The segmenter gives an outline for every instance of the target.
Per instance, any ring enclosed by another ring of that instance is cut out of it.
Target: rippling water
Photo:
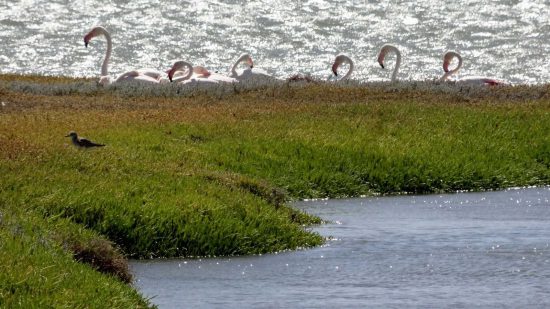
[[[0,2],[0,73],[32,73],[75,76],[97,76],[106,44],[100,40],[94,41],[87,50],[83,45],[83,36],[93,25],[103,25],[112,33],[114,44],[111,71],[112,75],[140,67],[168,68],[174,60],[181,59],[204,65],[213,70],[228,71],[231,64],[243,52],[251,53],[257,66],[279,77],[286,77],[294,73],[303,73],[324,79],[330,75],[329,67],[335,55],[342,52],[352,57],[356,63],[355,79],[369,81],[389,78],[391,72],[380,68],[376,62],[377,50],[385,43],[398,44],[404,55],[404,61],[399,78],[417,80],[432,79],[442,75],[442,54],[449,49],[459,50],[465,59],[462,75],[484,75],[504,79],[514,83],[547,83],[550,79],[550,19],[548,15],[550,4],[549,0],[450,1],[337,1],[307,0],[303,1],[219,0],[178,1],[143,0],[9,0]]]
[[[335,237],[325,247],[293,252],[248,257],[190,260],[134,261],[131,267],[137,278],[136,287],[161,308],[446,308],[550,308],[550,191],[550,187],[494,192],[372,198],[301,202],[297,206],[333,222],[315,229],[322,234]]]

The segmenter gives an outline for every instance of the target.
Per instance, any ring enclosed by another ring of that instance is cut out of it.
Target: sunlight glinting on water
[[[299,1],[242,1],[238,0],[164,1],[157,0],[115,1],[82,0],[76,1],[21,1],[0,2],[0,73],[31,73],[76,76],[97,76],[105,49],[102,39],[94,40],[88,48],[84,48],[82,38],[92,26],[101,25],[107,28],[113,36],[113,52],[110,74],[115,75],[129,69],[151,67],[165,70],[176,60],[187,60],[225,73],[240,54],[246,52],[251,53],[257,66],[279,77],[287,77],[294,73],[308,74],[325,80],[330,74],[330,64],[338,53],[345,53],[354,59],[357,68],[352,78],[367,81],[389,79],[393,65],[389,63],[386,70],[381,69],[376,62],[377,51],[385,42],[400,46],[404,59],[398,79],[415,80],[433,79],[442,76],[442,54],[449,49],[458,50],[465,57],[461,75],[484,75],[507,80],[514,83],[546,83],[550,78],[550,63],[546,57],[550,52],[550,19],[543,12],[550,12],[550,2],[543,0],[502,0],[489,3],[469,0],[448,2],[428,1],[326,1],[319,0]]]
[[[330,221],[314,228],[323,235],[331,235],[325,246],[312,249],[244,257],[223,257],[211,259],[186,259],[143,261],[133,261],[131,267],[137,278],[136,287],[162,308],[210,308],[214,307],[227,308],[364,308],[365,304],[378,308],[403,308],[490,307],[547,308],[549,304],[548,280],[550,276],[549,241],[550,232],[547,222],[550,215],[550,187],[516,188],[501,191],[434,195],[379,197],[307,201],[297,202],[295,206]]]

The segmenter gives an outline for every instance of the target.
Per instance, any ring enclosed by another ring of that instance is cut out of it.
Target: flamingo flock
[[[130,82],[140,82],[153,84],[166,83],[172,83],[196,85],[205,84],[236,83],[249,80],[262,81],[268,81],[279,80],[262,70],[255,68],[250,54],[242,54],[233,65],[228,76],[215,72],[211,72],[203,66],[195,66],[184,60],[177,61],[165,72],[149,68],[141,68],[121,73],[114,81],[109,74],[108,67],[112,49],[112,41],[110,33],[104,27],[96,26],[83,37],[86,48],[94,37],[104,36],[107,42],[107,47],[101,68],[99,84],[105,86],[113,83]],[[353,60],[348,55],[340,54],[335,58],[331,68],[333,75],[341,81],[350,79],[355,67]],[[451,76],[456,74],[462,66],[464,60],[456,51],[449,51],[444,54],[443,61],[444,75],[437,81],[448,82]],[[396,57],[395,64],[391,78],[391,82],[396,82],[402,59],[401,53],[397,47],[389,44],[384,44],[378,54],[378,62],[384,70],[385,66],[384,61],[388,54],[394,53]],[[491,86],[507,84],[495,78],[472,76],[454,80],[458,83]],[[348,71],[343,75],[338,73],[338,69],[344,64],[348,64]],[[455,57],[459,61],[455,69],[448,69]],[[286,80],[312,80],[307,78],[299,78],[295,76]],[[245,69],[237,69],[243,64],[245,65]]]

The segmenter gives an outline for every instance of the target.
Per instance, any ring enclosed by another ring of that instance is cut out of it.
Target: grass
[[[339,197],[378,193],[384,194],[407,193],[431,193],[461,190],[477,190],[496,189],[510,186],[543,184],[548,182],[548,131],[548,109],[537,105],[509,106],[456,106],[424,105],[420,103],[394,101],[389,105],[375,103],[366,105],[342,104],[335,109],[324,105],[328,112],[316,110],[314,116],[299,112],[276,116],[269,115],[250,125],[244,138],[235,139],[231,142],[211,143],[207,152],[217,154],[209,157],[211,165],[258,177],[269,177],[276,185],[285,188],[295,197]],[[285,130],[277,140],[263,135],[275,127]],[[289,121],[293,127],[284,127]]]
[[[69,276],[57,279],[67,288],[89,291],[100,283],[110,287],[115,277],[128,281],[129,276],[120,255],[138,258],[253,254],[315,246],[322,243],[322,237],[303,228],[321,220],[288,207],[286,203],[289,199],[387,194],[451,192],[458,190],[483,190],[550,183],[550,88],[546,85],[489,89],[430,83],[368,84],[314,84],[238,85],[196,90],[169,85],[154,88],[128,85],[102,89],[91,80],[29,76],[0,75],[0,190],[1,235],[5,241],[2,262],[17,261],[22,264],[4,275],[7,282],[19,282],[29,268],[49,265],[60,255],[59,264],[38,277],[54,282],[60,269],[69,273],[90,272],[90,276],[99,276],[95,284],[77,283]],[[33,281],[24,289],[14,289],[6,285],[0,289],[2,296],[10,294],[12,304],[35,293],[42,295],[45,303],[58,301],[46,295],[56,288]],[[70,129],[107,146],[101,149],[76,150],[64,136]],[[123,285],[111,295],[125,295],[125,301],[137,301],[131,288]],[[133,306],[147,306],[147,302],[138,300]],[[113,275],[105,276],[94,272],[93,268]],[[20,234],[19,224],[28,232]]]
[[[49,307],[64,308],[146,308],[152,305],[128,285],[122,281],[130,281],[126,260],[117,252],[113,250],[110,243],[95,233],[85,229],[65,219],[57,218],[45,218],[32,211],[25,210],[0,203],[0,286],[0,308],[45,308]],[[112,275],[101,274],[98,270],[111,273]],[[109,263],[100,263],[108,258]]]

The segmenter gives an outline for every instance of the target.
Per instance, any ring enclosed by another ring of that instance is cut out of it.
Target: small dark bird
[[[106,146],[103,144],[98,144],[91,141],[85,138],[79,138],[76,132],[72,131],[67,135],[64,137],[71,137],[71,140],[74,145],[81,148],[101,147]]]

